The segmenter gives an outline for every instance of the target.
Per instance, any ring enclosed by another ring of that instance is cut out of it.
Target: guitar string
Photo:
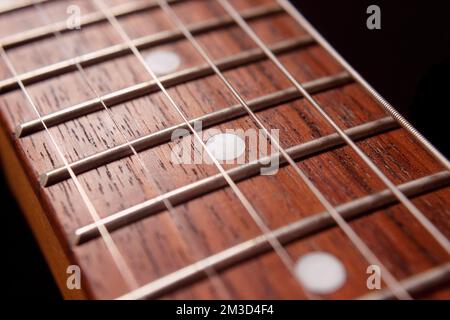
[[[234,192],[251,217],[263,233],[262,235],[271,246],[282,262],[296,280],[298,281],[294,269],[294,263],[287,252],[276,237],[272,234],[262,218],[250,202],[225,170],[207,147],[197,132],[189,122],[187,118],[163,85],[160,80],[146,63],[142,55],[133,43],[126,32],[116,18],[110,11],[108,7],[100,0],[94,0],[98,8],[102,11],[109,21],[119,33],[137,58],[146,69],[149,74],[153,77],[158,86],[182,118],[188,128],[203,147],[203,148],[220,172],[223,177]],[[304,291],[305,295],[310,299],[317,299],[317,297],[305,290]]]
[[[264,52],[270,59],[276,65],[297,89],[308,101],[336,131],[344,140],[370,168],[390,190],[396,197],[413,215],[445,250],[450,254],[450,243],[447,239],[437,228],[398,188],[378,167],[348,136],[322,108],[312,96],[304,88],[286,68],[257,35],[232,5],[229,4],[227,0],[218,0],[222,6],[251,38]],[[281,6],[280,0],[276,2]]]
[[[369,263],[379,265],[385,278],[386,282],[399,298],[406,299],[412,298],[407,292],[381,262],[377,256],[372,252],[364,242],[341,216],[326,198],[298,166],[294,161],[280,145],[278,141],[272,136],[264,125],[250,108],[246,102],[215,64],[206,51],[189,31],[166,0],[157,0],[162,8],[173,21],[200,54],[204,58],[226,86],[234,95],[250,116],[263,131],[266,137],[275,145],[278,150],[294,169],[330,214],[337,224],[366,259]]]
[[[50,132],[35,104],[10,60],[4,47],[0,44],[0,53],[7,67],[18,84],[26,99],[31,106],[37,117],[42,124],[44,129],[48,135],[58,155],[61,159],[65,168],[66,168],[74,183],[94,223],[98,229],[102,239],[114,262],[118,270],[125,282],[127,286],[131,289],[139,287],[138,283],[113,240],[109,232],[103,224],[99,222],[101,219],[97,211],[87,195],[86,192],[73,171],[64,155],[53,136]]]
[[[103,99],[91,82],[85,70],[77,60],[73,58],[76,67],[83,80],[87,86],[92,92],[102,105],[109,118],[113,123],[119,133],[125,141],[125,143],[131,150],[138,162],[140,167],[146,172],[145,177],[147,181],[157,192],[158,196],[163,194],[164,192],[152,177],[150,170],[143,160],[141,155],[138,153],[125,134],[118,123],[116,118],[112,111],[107,106]],[[178,216],[177,209],[172,205],[168,199],[163,199],[163,202],[171,218],[179,233],[182,237],[185,244],[197,242],[193,238],[188,236],[183,232],[183,228],[189,229],[189,226],[181,221]],[[221,291],[223,296],[231,297],[229,290],[217,273],[213,268],[210,267],[205,270],[206,275],[211,281],[216,290]],[[70,46],[59,30],[51,30],[57,40],[57,44],[63,54],[66,54],[63,44]],[[51,24],[49,16],[39,3],[33,3],[40,17],[47,26]],[[198,261],[206,255],[199,250],[199,252],[193,252],[197,257]],[[190,250],[194,251],[200,246],[190,246]],[[71,60],[69,56],[65,55],[67,60]]]

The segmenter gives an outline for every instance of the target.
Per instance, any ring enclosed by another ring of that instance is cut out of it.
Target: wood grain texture
[[[259,235],[261,232],[230,187],[217,191],[141,220],[110,234],[139,284],[143,285],[204,258]],[[69,240],[77,228],[91,223],[92,219],[73,182],[68,180],[47,188],[40,188],[38,181],[39,174],[63,165],[46,131],[15,140],[12,134],[19,123],[35,119],[36,115],[20,91],[16,90],[0,95],[0,112],[2,123],[27,173],[30,182],[70,262],[81,266],[84,288],[90,298],[104,299],[115,298],[130,291],[101,239],[96,239],[79,246],[71,246]],[[174,164],[170,156],[178,141],[158,146],[79,175],[78,179],[99,214],[104,217],[162,194],[218,173],[218,169],[212,164]],[[153,93],[110,108],[113,120],[104,109],[48,129],[69,163],[134,139],[184,121],[162,93]],[[395,277],[401,280],[450,261],[450,257],[402,205],[393,205],[351,221],[350,225]],[[307,298],[307,294],[274,252],[269,252],[215,273],[213,278],[204,278],[160,298]],[[151,79],[135,57],[130,54],[85,68],[90,87],[78,72],[70,72],[26,87],[41,115],[96,97],[90,86],[99,94],[105,94]],[[275,175],[250,178],[237,184],[271,230],[325,210],[292,167],[285,166]],[[297,164],[332,204],[338,205],[387,188],[354,152],[345,146],[299,160]],[[445,170],[405,129],[398,129],[357,142],[361,148],[396,185]],[[119,43],[121,39],[109,24],[104,22],[63,34],[63,51],[58,38],[48,38],[9,50],[7,54],[19,73]],[[354,298],[369,292],[366,285],[368,263],[339,228],[335,227],[284,246],[293,261],[309,251],[327,251],[338,257],[345,265],[348,278],[341,290],[322,298]],[[257,112],[259,118],[268,129],[280,129],[280,143],[284,149],[334,132],[331,126],[303,99]],[[347,128],[385,117],[386,113],[362,87],[354,83],[314,95],[324,109],[341,128]],[[236,104],[236,100],[217,76],[208,76],[170,88],[168,92],[188,119]],[[266,60],[226,71],[225,76],[243,97],[248,100],[292,86],[272,62]],[[280,59],[298,81],[304,82],[339,73],[344,69],[320,46],[314,45],[279,55]],[[198,35],[197,39],[213,59],[220,59],[257,46],[236,25]],[[250,21],[250,25],[267,44],[307,34],[287,13]],[[446,236],[450,238],[450,187],[414,198],[413,202]],[[160,9],[152,9],[122,17],[118,20],[132,38],[174,28]],[[187,0],[172,6],[185,23],[197,22],[226,15],[216,2]],[[187,40],[182,40],[141,51],[145,55],[155,50],[172,50],[180,56],[182,69],[206,63]],[[33,10],[27,9],[2,16],[0,21],[7,21],[7,35],[45,24]],[[247,115],[205,130],[204,141],[216,130],[237,129],[257,129],[257,124]],[[43,7],[55,21],[64,19],[63,6],[73,1],[56,1]],[[445,286],[417,298],[450,298],[449,287]],[[270,1],[229,1],[240,10],[274,2]],[[0,60],[0,80],[12,76]],[[187,144],[197,153],[201,152],[200,145],[191,145],[186,137]],[[109,6],[125,2],[108,0]],[[91,12],[95,7],[83,8],[83,12]]]

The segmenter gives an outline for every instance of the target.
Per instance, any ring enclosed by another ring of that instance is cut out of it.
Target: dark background
[[[449,151],[446,111],[449,107],[450,79],[450,1],[389,1],[341,0],[337,1],[323,0],[291,0],[305,16],[363,77],[437,147],[449,158]],[[27,298],[51,300],[62,299],[31,233],[7,187],[2,173],[0,177],[2,213],[6,218],[6,272],[1,273],[7,277],[1,281],[8,296],[12,298]],[[382,30],[368,30],[366,26],[366,8],[372,4],[380,5]]]

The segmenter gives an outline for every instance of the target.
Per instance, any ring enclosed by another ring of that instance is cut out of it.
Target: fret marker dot
[[[180,67],[181,61],[178,55],[171,51],[159,50],[161,51],[155,51],[150,53],[146,55],[145,60],[147,64],[154,73],[158,76],[166,75],[175,71]]]
[[[229,133],[223,133],[215,135],[208,139],[206,143],[207,148],[217,160],[222,161],[232,160],[237,158],[242,155],[245,151],[245,141],[237,135]]]
[[[307,291],[317,294],[330,294],[342,287],[346,280],[346,271],[344,266],[341,261],[331,254],[324,252],[313,252],[303,255],[297,262],[295,266],[295,272],[298,279]]]

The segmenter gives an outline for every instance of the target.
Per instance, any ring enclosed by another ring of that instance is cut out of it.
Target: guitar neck
[[[449,298],[450,173],[448,161],[371,88],[285,0],[196,1],[108,0],[83,1],[43,0],[17,2],[0,10],[0,106],[2,159],[9,182],[35,234],[62,292],[67,298],[122,299],[268,299]],[[73,270],[81,272],[81,286],[71,287],[67,279]]]

